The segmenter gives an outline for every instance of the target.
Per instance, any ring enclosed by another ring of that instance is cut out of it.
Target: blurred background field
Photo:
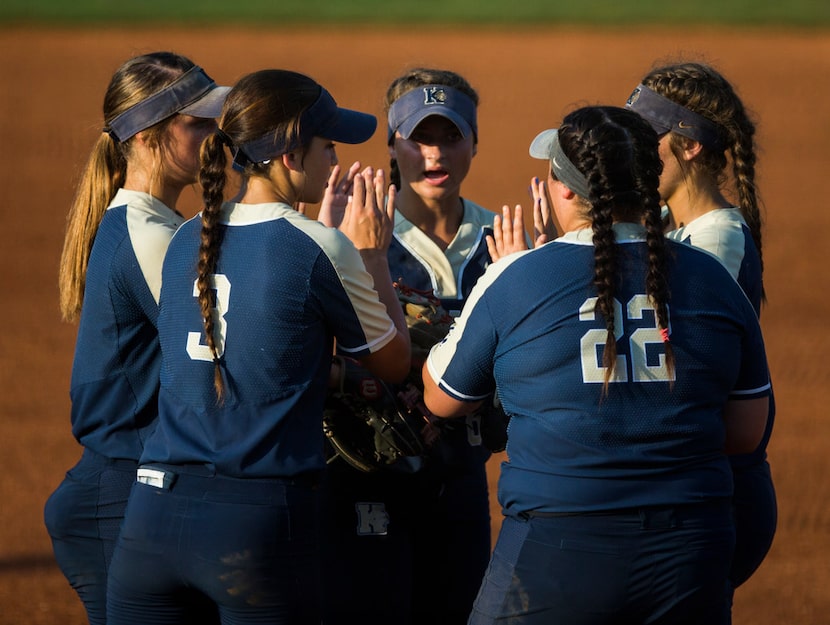
[[[379,0],[304,0],[293,2],[274,0],[248,0],[239,4],[222,0],[127,0],[119,3],[108,0],[4,0],[0,10],[0,23],[56,23],[81,25],[94,23],[199,25],[219,22],[268,26],[290,23],[365,24],[430,24],[482,26],[574,24],[610,26],[656,24],[685,26],[707,24],[818,27],[830,23],[830,3],[825,0],[641,0],[582,0],[575,2],[560,0],[411,0],[401,1]]]

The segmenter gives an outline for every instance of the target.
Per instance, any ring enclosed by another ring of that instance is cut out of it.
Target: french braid
[[[594,286],[597,292],[596,310],[605,320],[607,335],[603,357],[605,371],[604,392],[608,392],[608,384],[615,374],[617,353],[615,331],[614,300],[619,279],[619,268],[613,224],[617,221],[630,221],[645,224],[648,255],[645,290],[655,309],[657,320],[666,348],[666,364],[670,371],[674,371],[674,356],[669,340],[668,302],[670,297],[667,274],[668,251],[663,235],[658,187],[662,168],[657,149],[657,135],[638,114],[616,107],[586,107],[573,112],[565,118],[559,130],[559,139],[564,153],[585,176],[589,186],[588,198],[584,198],[587,214],[592,224],[594,251]]]
[[[721,131],[722,149],[704,148],[698,163],[722,184],[727,182],[727,151],[732,164],[732,175],[740,211],[749,229],[763,268],[762,237],[763,222],[755,179],[756,165],[755,125],[740,98],[730,83],[712,67],[701,63],[688,62],[669,65],[651,71],[643,80],[643,84],[663,96],[717,124]]]

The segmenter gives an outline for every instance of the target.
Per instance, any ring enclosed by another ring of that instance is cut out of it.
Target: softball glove
[[[418,456],[424,452],[424,442],[420,432],[426,424],[421,416],[407,409],[389,386],[351,359],[335,356],[333,366],[339,367],[339,386],[327,394],[323,414],[323,430],[335,454],[329,458],[329,463],[339,456],[353,467],[364,472],[372,472],[392,464],[406,456]]]

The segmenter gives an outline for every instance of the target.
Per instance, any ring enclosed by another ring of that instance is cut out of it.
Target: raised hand
[[[351,185],[351,194],[338,227],[352,242],[359,251],[376,250],[385,254],[391,241],[394,224],[395,189],[393,185],[387,189],[386,178],[383,170],[374,171],[370,166],[361,172],[355,173]]]
[[[531,182],[530,189],[533,200],[534,234],[534,247],[538,247],[543,244],[556,238],[558,235],[551,210],[545,182],[536,177]]]
[[[502,209],[502,216],[496,215],[493,221],[493,236],[488,235],[486,241],[489,253],[493,263],[510,254],[528,249],[523,221],[523,214],[521,205],[516,205],[512,217],[508,206],[504,205]]]
[[[350,239],[359,253],[367,271],[372,276],[379,299],[384,305],[398,332],[395,340],[406,345],[406,363],[411,358],[409,333],[404,314],[390,276],[387,252],[393,236],[396,193],[395,185],[388,185],[383,170],[373,171],[370,166],[353,177],[351,193],[338,229]],[[372,355],[360,361],[365,365]]]
[[[351,166],[345,176],[338,180],[341,170],[339,165],[333,166],[318,213],[318,220],[329,227],[338,228],[342,220],[352,189],[354,179],[360,169],[360,162],[356,161]]]
[[[493,224],[494,236],[487,235],[486,242],[493,263],[510,254],[528,249],[523,222],[523,210],[521,205],[516,205],[511,217],[510,208],[506,204],[502,209],[502,216],[495,215]],[[557,234],[544,182],[535,177],[531,180],[530,193],[533,200],[534,240],[534,247],[538,247],[555,238]]]

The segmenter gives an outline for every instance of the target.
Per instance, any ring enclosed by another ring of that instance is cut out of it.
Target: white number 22
[[[618,355],[614,372],[609,382],[628,382],[629,378],[636,382],[662,382],[674,380],[674,373],[670,374],[666,365],[665,352],[660,353],[657,364],[649,365],[647,357],[648,345],[662,345],[663,341],[654,314],[655,321],[653,327],[640,327],[632,331],[628,340],[631,363],[630,369],[625,355]],[[603,383],[605,371],[598,356],[598,347],[605,345],[607,332],[603,329],[590,329],[583,335],[580,341],[583,383]],[[639,294],[634,296],[628,301],[624,316],[621,302],[614,299],[614,332],[616,340],[620,340],[625,333],[624,325],[630,320],[642,320],[644,310],[655,311],[647,295]],[[579,319],[586,321],[595,321],[597,317],[595,309],[597,298],[588,298],[579,309]]]

